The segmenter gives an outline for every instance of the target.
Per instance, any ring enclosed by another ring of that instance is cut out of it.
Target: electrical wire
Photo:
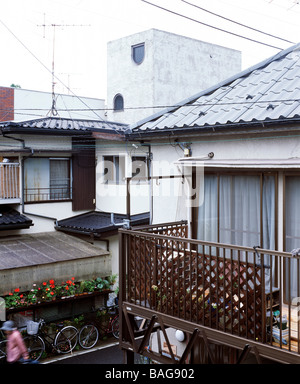
[[[8,31],[24,48],[52,75],[58,81],[84,105],[88,110],[92,112],[97,116],[99,120],[103,121],[103,118],[96,113],[94,109],[90,108],[88,104],[87,104],[77,95],[65,84],[54,74],[52,70],[47,67],[28,47],[22,42],[6,24],[0,19],[0,22]],[[109,125],[110,125],[108,121],[107,123]]]
[[[283,48],[269,44],[250,38],[233,32],[228,31],[224,29],[205,23],[193,18],[189,17],[177,12],[171,10],[150,2],[146,0],[141,0],[141,1],[157,8],[165,11],[178,16],[197,23],[216,30],[247,40],[252,42],[266,46],[280,50],[284,49]]]
[[[279,99],[250,101],[222,102],[218,101],[214,102],[202,102],[192,101],[187,103],[183,105],[176,105],[178,104],[170,105],[146,106],[128,107],[124,107],[124,110],[133,110],[156,109],[177,108],[196,106],[196,107],[207,106],[215,106],[213,105],[222,106],[250,105],[257,104],[285,103],[300,102],[299,97],[294,99]],[[9,108],[0,108],[0,112],[14,112],[21,115],[26,113],[22,113],[21,111],[26,112],[26,111],[31,112],[37,111],[38,112],[49,111],[45,108],[21,108],[17,109]],[[86,112],[90,109],[74,108],[65,108],[67,109],[58,108],[57,111],[60,112]],[[113,111],[113,109],[105,108],[96,108],[92,110],[99,111]],[[94,120],[85,116],[80,120]],[[102,119],[100,120],[108,123],[110,122]],[[68,117],[71,119],[73,117]]]
[[[180,0],[183,2],[189,5],[201,10],[205,12],[213,15],[222,19],[238,25],[243,27],[254,31],[280,40],[291,44],[296,44],[293,42],[274,35],[260,30],[246,25],[244,24],[231,19],[223,16],[199,6],[189,2],[185,0]]]

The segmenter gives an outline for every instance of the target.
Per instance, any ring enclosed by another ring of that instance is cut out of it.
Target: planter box
[[[50,322],[70,318],[77,316],[83,313],[89,313],[95,308],[105,306],[108,299],[108,294],[114,291],[107,290],[102,292],[95,292],[73,296],[69,296],[62,299],[62,298],[21,307],[6,310],[7,318],[13,319],[15,315],[30,311],[32,312],[32,316],[31,320],[37,321],[38,319],[43,318],[46,322]]]

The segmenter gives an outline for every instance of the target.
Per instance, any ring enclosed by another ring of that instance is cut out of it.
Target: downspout
[[[149,144],[142,144],[142,146],[147,146],[148,148],[148,155],[147,159],[148,171],[149,191],[149,209],[150,213],[149,224],[152,225],[153,219],[153,195],[152,191],[153,189],[151,173],[152,171],[152,163],[153,155],[151,151],[151,145]]]

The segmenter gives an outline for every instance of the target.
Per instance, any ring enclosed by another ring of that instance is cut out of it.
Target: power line
[[[230,22],[241,26],[259,33],[272,37],[291,44],[296,44],[293,42],[274,35],[260,30],[246,25],[244,24],[231,19],[218,14],[208,10],[204,8],[191,3],[185,0],[180,0],[183,2],[189,5],[199,9],[203,11],[218,17],[222,19],[226,20]]]
[[[216,30],[247,40],[252,42],[266,46],[280,50],[284,49],[270,44],[264,43],[260,41],[232,32],[226,30],[200,21],[196,19],[189,17],[179,13],[150,2],[146,0],[140,0],[150,5],[178,16],[197,23]]]
[[[52,72],[36,55],[22,42],[6,24],[0,19],[0,22],[16,40],[33,56],[48,72],[52,74]],[[102,118],[96,114],[93,109],[92,109],[78,96],[66,85],[55,75],[54,76],[56,80],[57,80],[68,90],[86,106],[90,111],[94,112],[96,116],[100,119]]]
[[[124,110],[154,109],[177,108],[196,106],[221,106],[250,105],[257,104],[280,103],[287,103],[300,102],[299,97],[294,99],[280,99],[249,101],[219,102],[220,101],[212,102],[190,102],[183,105],[173,104],[175,105],[166,105],[148,106],[144,106],[124,107]],[[36,111],[40,112],[47,111],[47,108],[20,108],[16,109],[12,108],[0,108],[0,112],[11,112],[13,111],[19,114],[22,114],[17,111],[27,111],[32,112]],[[90,109],[76,108],[61,108],[56,111],[63,112],[88,112]],[[113,108],[94,108],[93,111],[113,111]],[[89,120],[89,118],[85,118],[82,120]],[[102,121],[106,121],[107,120],[99,119]]]
[[[88,110],[92,112],[97,116],[99,120],[103,120],[104,119],[95,112],[95,109],[90,108],[88,104],[87,104],[77,95],[66,85],[53,73],[53,71],[48,68],[32,51],[21,41],[5,23],[0,19],[0,22],[17,41],[34,57],[48,72],[52,74],[55,79],[57,80],[84,105]],[[109,121],[108,124],[109,126]]]

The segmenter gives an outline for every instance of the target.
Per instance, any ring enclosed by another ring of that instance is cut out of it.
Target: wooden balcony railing
[[[19,163],[10,163],[0,162],[0,200],[5,199],[3,200],[14,199],[19,199],[20,197],[19,171],[20,167]]]
[[[290,254],[262,249],[257,250],[253,248],[194,240],[186,238],[187,231],[186,222],[179,225],[150,226],[148,232],[145,227],[138,230],[120,230],[120,244],[122,244],[122,266],[126,268],[126,288],[120,292],[123,301],[152,311],[186,321],[241,338],[269,346],[273,352],[275,347],[293,354],[300,354],[298,307],[300,296],[300,279],[300,260],[298,256],[294,257]]]

